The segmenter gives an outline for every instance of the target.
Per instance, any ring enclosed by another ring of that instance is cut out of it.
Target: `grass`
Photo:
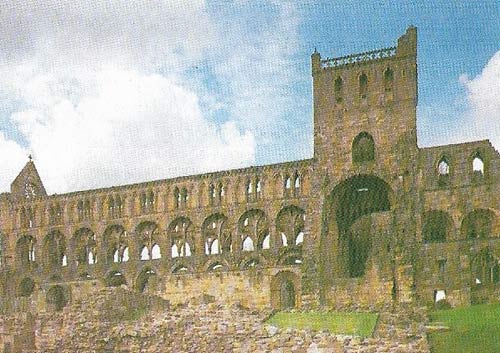
[[[477,305],[465,308],[452,309],[437,311],[431,314],[431,320],[434,322],[440,322],[451,329],[448,331],[433,332],[428,336],[433,353],[496,353],[500,352],[500,304],[486,304],[482,305]]]
[[[373,333],[378,318],[378,314],[370,313],[348,313],[308,312],[301,313],[287,312],[278,312],[269,319],[267,323],[284,328],[289,328],[323,330],[327,330],[334,334],[354,335],[364,337],[370,337]]]

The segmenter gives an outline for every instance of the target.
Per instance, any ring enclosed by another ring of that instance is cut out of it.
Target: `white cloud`
[[[469,108],[468,114],[474,124],[479,136],[490,139],[497,149],[500,150],[500,51],[498,51],[488,62],[480,74],[470,80],[465,74],[460,77],[460,81],[463,83],[467,90],[467,96],[469,104]]]
[[[419,131],[425,141],[425,145],[439,145],[472,141],[483,139],[489,139],[498,151],[500,148],[500,50],[490,58],[480,74],[472,78],[465,74],[461,75],[458,81],[464,87],[464,92],[454,97],[454,103],[446,105],[442,103],[431,106],[419,106]]]
[[[93,73],[93,83],[83,82],[94,87],[91,94],[80,96],[76,105],[64,96],[55,98],[56,94],[49,95],[45,104],[37,101],[33,108],[13,114],[12,118],[29,141],[39,167],[46,185],[51,190],[72,190],[156,179],[169,176],[248,165],[254,161],[254,141],[251,132],[241,133],[232,122],[219,128],[209,122],[202,116],[196,95],[162,76],[153,74],[146,75],[134,71],[111,69]],[[40,92],[49,92],[51,79],[38,87]]]
[[[0,74],[3,80],[0,92],[16,109],[6,117],[24,137],[26,147],[17,141],[10,141],[0,133],[0,148],[10,153],[3,154],[0,190],[7,191],[10,183],[26,161],[26,155],[32,151],[39,171],[49,192],[60,192],[113,185],[255,164],[258,129],[277,133],[285,112],[296,103],[288,89],[298,75],[292,58],[296,50],[298,18],[293,6],[282,3],[265,5],[274,11],[257,28],[252,21],[225,26],[233,20],[253,17],[237,17],[234,11],[256,11],[249,3],[213,10],[200,0],[187,3],[155,1],[143,2],[115,1],[67,2],[53,1],[12,1],[0,4],[0,45],[4,50],[0,54]],[[191,75],[193,68],[208,66],[206,73]],[[224,92],[211,92],[211,84],[219,82]],[[220,110],[228,112],[221,121],[213,118]],[[207,86],[207,72],[214,76]]]

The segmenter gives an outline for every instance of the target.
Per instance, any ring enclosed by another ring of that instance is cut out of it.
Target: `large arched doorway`
[[[390,210],[392,193],[390,186],[384,180],[372,175],[358,175],[348,179],[337,185],[325,199],[322,216],[321,253],[320,263],[322,275],[321,281],[326,285],[331,283],[332,278],[352,278],[364,276],[376,236],[372,220],[372,214]]]

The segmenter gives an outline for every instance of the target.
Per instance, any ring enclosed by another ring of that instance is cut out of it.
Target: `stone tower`
[[[398,39],[397,46],[333,59],[323,59],[316,50],[312,55],[313,94],[314,100],[314,136],[315,186],[322,193],[313,209],[321,210],[321,219],[314,223],[321,227],[312,231],[319,236],[318,268],[321,297],[327,302],[336,301],[328,296],[339,298],[339,293],[344,293],[358,302],[368,302],[373,293],[377,293],[380,302],[411,301],[413,283],[411,249],[416,234],[411,215],[416,207],[415,198],[410,195],[415,186],[417,150],[416,138],[417,70],[416,62],[417,36],[416,27],[409,27],[404,35]]]

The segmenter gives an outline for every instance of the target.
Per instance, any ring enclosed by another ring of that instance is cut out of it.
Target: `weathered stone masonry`
[[[59,310],[80,296],[91,296],[101,287],[123,285],[160,296],[172,303],[181,303],[205,293],[227,302],[260,308],[312,307],[374,306],[428,304],[441,300],[457,305],[490,300],[499,294],[500,225],[499,220],[499,154],[488,141],[424,148],[418,148],[416,134],[417,75],[416,28],[410,26],[394,47],[327,60],[316,52],[311,55],[314,105],[314,157],[306,160],[57,195],[47,195],[33,162],[29,161],[11,185],[11,192],[0,195],[1,269],[1,309],[3,313]]]

